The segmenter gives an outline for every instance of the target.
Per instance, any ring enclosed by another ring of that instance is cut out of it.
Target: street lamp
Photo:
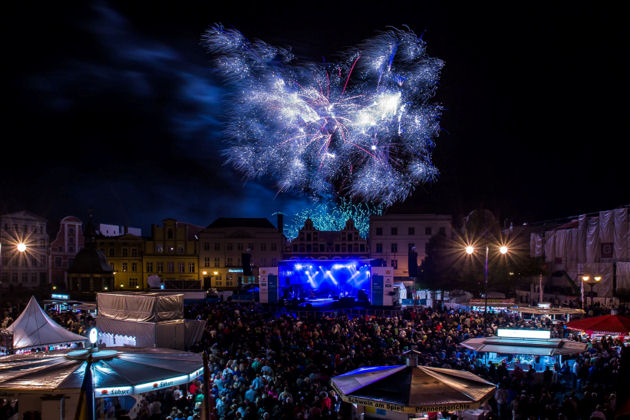
[[[484,319],[486,318],[488,303],[488,263],[489,247],[486,243],[485,250],[484,273]],[[505,245],[501,245],[499,248],[499,254],[505,255],[509,252],[509,248]],[[475,252],[475,248],[471,245],[466,245],[465,250],[466,254],[471,255]]]
[[[22,242],[21,242],[17,244],[17,250],[21,253],[25,252],[27,248],[26,244]]]
[[[598,275],[592,277],[592,278],[588,275],[583,275],[582,277],[582,281],[590,286],[591,308],[593,305],[593,289],[595,285],[599,283],[602,279],[602,276]]]

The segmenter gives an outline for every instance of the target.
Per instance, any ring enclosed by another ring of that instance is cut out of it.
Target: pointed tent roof
[[[478,407],[493,395],[495,390],[495,385],[467,371],[420,366],[411,366],[399,365],[362,368],[332,378],[333,387],[338,391],[344,401],[404,413],[415,413],[458,410]]]
[[[13,349],[29,348],[48,345],[86,341],[88,338],[71,332],[62,327],[49,317],[40,306],[33,295],[21,315],[6,329],[13,333]]]

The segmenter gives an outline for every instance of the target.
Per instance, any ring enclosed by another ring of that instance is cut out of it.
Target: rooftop
[[[241,228],[243,227],[254,228],[277,229],[268,219],[264,218],[218,218],[207,227],[208,229],[223,228]]]

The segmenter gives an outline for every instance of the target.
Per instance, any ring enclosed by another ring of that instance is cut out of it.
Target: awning
[[[566,327],[573,330],[585,331],[590,334],[597,333],[613,335],[626,334],[630,333],[630,318],[617,315],[605,315],[595,317],[585,318],[569,322]]]

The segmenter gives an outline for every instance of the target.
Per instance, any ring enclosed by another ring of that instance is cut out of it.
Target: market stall
[[[495,390],[495,385],[467,371],[422,366],[418,366],[416,356],[412,354],[408,356],[407,365],[367,367],[357,369],[331,379],[332,386],[345,402],[356,404],[366,419],[371,418],[404,419],[424,417],[427,413],[450,412],[478,408],[484,402],[491,398]]]
[[[6,353],[11,352],[21,353],[33,351],[46,351],[63,348],[74,347],[83,347],[83,344],[87,341],[86,337],[70,332],[58,324],[48,316],[40,306],[35,298],[31,297],[25,309],[15,321],[5,330],[5,334],[12,337],[12,341],[11,345],[0,348],[0,352]]]
[[[25,411],[33,411],[40,414],[43,420],[74,418],[87,364],[86,360],[88,355],[92,356],[91,370],[94,396],[97,400],[97,413],[99,405],[98,399],[126,397],[189,383],[198,378],[202,373],[202,359],[200,354],[179,351],[168,349],[113,348],[104,350],[69,350],[15,355],[0,357],[0,397],[19,400],[20,419]]]
[[[496,336],[472,338],[460,343],[465,348],[483,354],[483,361],[488,364],[497,364],[505,363],[508,370],[513,370],[517,367],[523,370],[528,370],[532,367],[538,372],[542,372],[549,366],[551,370],[556,363],[562,363],[562,357],[574,356],[585,351],[588,344],[565,339],[551,338],[549,330],[503,329],[499,328]]]
[[[512,308],[512,310],[519,313],[523,319],[529,319],[538,317],[551,319],[553,323],[560,322],[569,322],[572,317],[585,314],[584,310],[578,308],[558,307],[552,307],[548,304],[540,304],[537,306],[516,306]]]

